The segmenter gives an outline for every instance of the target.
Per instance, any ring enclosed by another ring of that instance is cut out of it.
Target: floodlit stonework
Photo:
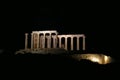
[[[55,30],[48,30],[44,31],[32,31],[31,35],[31,39],[28,38],[29,34],[27,33],[25,33],[25,49],[17,51],[16,54],[19,53],[30,53],[28,52],[33,53],[31,52],[36,53],[43,53],[41,52],[45,53],[47,50],[49,54],[50,50],[53,50],[54,53],[54,50],[59,51],[58,49],[62,49],[66,51],[73,51],[76,47],[76,49],[78,51],[82,49],[83,50],[85,50],[85,35],[83,34],[65,34],[67,35],[63,34],[64,35],[58,34],[59,33]],[[70,49],[68,50],[68,44],[70,44]],[[68,38],[70,38],[70,43],[68,43]],[[28,47],[30,41],[31,41],[30,45],[31,45],[29,49],[29,45]],[[81,44],[80,41],[82,38],[82,42]],[[64,41],[61,40],[64,39]],[[74,41],[76,40],[76,43]],[[75,37],[76,39],[74,39]],[[75,48],[75,44],[76,46]],[[82,47],[81,45],[82,44]]]
[[[112,62],[113,60],[111,57],[103,54],[97,54],[93,53],[95,54],[88,53],[86,54],[76,54],[72,55],[73,58],[78,60],[79,61],[83,59],[90,60],[91,62],[95,62],[99,64],[107,64]]]

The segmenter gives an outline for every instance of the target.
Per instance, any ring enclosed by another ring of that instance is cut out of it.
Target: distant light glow
[[[108,56],[104,56],[104,64],[110,63],[110,57]]]
[[[94,56],[95,57],[91,57],[90,60],[94,62],[98,62],[99,64],[100,60],[100,59]]]
[[[99,64],[107,64],[112,62],[112,58],[109,56],[102,54],[75,54],[77,55],[73,55],[73,59],[74,58],[80,61],[82,59],[86,59],[92,61],[90,62],[95,62]]]

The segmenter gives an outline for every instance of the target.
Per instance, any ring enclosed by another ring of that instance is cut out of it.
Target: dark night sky
[[[119,8],[117,4],[112,1],[113,2],[102,2],[98,2],[86,1],[83,3],[79,1],[74,4],[74,2],[67,1],[67,2],[68,3],[62,2],[66,4],[59,3],[61,2],[50,4],[52,3],[46,1],[45,5],[40,2],[34,3],[35,1],[30,2],[30,1],[26,2],[14,1],[9,0],[11,1],[5,1],[4,3],[0,2],[0,54],[0,68],[2,72],[1,73],[6,75],[8,74],[11,78],[14,74],[22,72],[22,76],[18,76],[17,78],[21,78],[19,77],[30,75],[27,77],[31,77],[35,74],[34,78],[38,77],[36,75],[35,73],[39,73],[40,74],[37,74],[39,78],[41,78],[41,74],[46,76],[47,74],[51,77],[62,77],[63,74],[65,74],[64,77],[73,77],[74,74],[76,79],[77,75],[80,79],[83,75],[85,79],[87,75],[92,76],[92,77],[98,75],[99,78],[105,78],[104,76],[108,75],[107,80],[111,76],[116,75],[120,68],[119,63],[112,64],[104,65],[103,66],[99,65],[86,61],[81,62],[81,63],[70,58],[70,59],[66,57],[46,55],[33,55],[28,54],[22,55],[7,55],[10,54],[14,54],[15,51],[20,49],[24,49],[24,39],[25,35],[24,35],[26,32],[30,34],[32,31],[37,30],[56,30],[61,34],[70,34],[68,33],[85,34],[86,36],[86,52],[95,53],[101,53],[109,55],[117,61],[115,62],[119,62],[120,58],[119,47],[119,14]],[[2,54],[2,50],[6,52],[4,53],[3,51],[3,57]],[[31,73],[34,73],[34,74],[31,75]],[[68,76],[66,75],[71,74]],[[49,75],[52,74],[52,76]],[[9,75],[11,74],[12,76]]]
[[[53,8],[32,7],[17,7],[17,9],[14,7],[8,7],[4,9],[2,9],[0,29],[1,34],[1,43],[0,48],[4,49],[8,50],[6,49],[12,50],[20,48],[24,48],[24,33],[26,32],[31,33],[31,31],[36,30],[54,30],[56,29],[60,34],[69,33],[82,33],[86,35],[86,39],[87,49],[96,52],[102,52],[109,53],[113,55],[115,55],[119,53],[115,53],[118,49],[116,45],[118,45],[119,42],[118,37],[118,12],[117,7],[113,6],[93,5],[89,5],[85,6],[86,5],[78,7],[60,8],[55,7]]]

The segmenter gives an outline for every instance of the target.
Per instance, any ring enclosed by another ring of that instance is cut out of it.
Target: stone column
[[[56,32],[55,38],[56,36],[55,41],[55,48],[57,48],[58,40],[58,34]]]
[[[50,36],[46,36],[47,40],[47,48],[51,48],[50,41],[51,36],[50,38]]]
[[[59,48],[61,48],[61,37],[59,37]]]
[[[31,49],[33,49],[33,33],[31,33]]]
[[[45,48],[45,40],[44,36],[45,35],[41,36],[41,48]]]
[[[85,36],[83,36],[83,50],[85,50]]]
[[[41,35],[40,38],[40,48],[43,48],[43,35]]]
[[[27,50],[28,46],[28,33],[25,33],[25,50]]]
[[[45,48],[45,34],[44,32],[42,39],[42,48]]]
[[[36,32],[33,36],[33,49],[36,49]]]
[[[57,42],[57,37],[56,36],[52,36],[53,40],[53,48],[56,48],[57,44],[57,43],[56,40]]]
[[[49,39],[49,48],[51,48],[51,34],[50,32]]]
[[[77,50],[79,50],[79,37],[77,37]]]
[[[37,40],[37,49],[39,49],[39,33],[37,33],[37,37],[38,35]]]
[[[67,37],[65,37],[65,48],[67,51]]]
[[[41,48],[41,37],[39,33],[39,48]]]
[[[73,50],[73,37],[71,37],[71,50]]]
[[[58,40],[58,38],[56,34],[55,37],[55,43],[53,44],[55,44],[54,48],[57,48]]]

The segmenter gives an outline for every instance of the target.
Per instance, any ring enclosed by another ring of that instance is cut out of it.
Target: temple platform
[[[23,54],[27,53],[38,54],[57,54],[68,53],[68,51],[62,48],[44,48],[42,49],[28,49],[24,50],[26,49],[22,49],[20,50],[15,52],[15,54]]]

